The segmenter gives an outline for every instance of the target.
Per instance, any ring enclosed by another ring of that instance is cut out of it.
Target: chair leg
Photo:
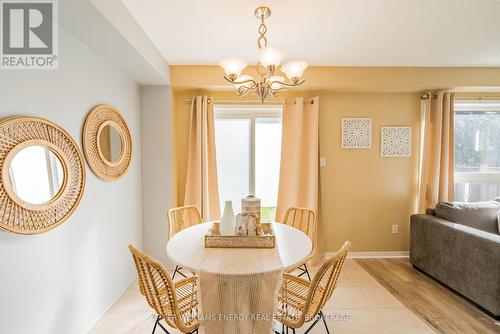
[[[311,280],[311,279],[308,269],[307,264],[302,264],[304,265],[298,268],[299,269],[303,272],[298,275],[298,277],[304,276],[302,275],[306,274],[310,282]]]
[[[155,334],[156,327],[159,326],[161,327],[159,328],[163,328],[162,329],[166,334],[170,334],[170,333],[161,323],[161,321],[160,323],[161,318],[162,317],[158,316],[154,326],[152,334]]]
[[[152,334],[154,334],[160,318],[158,315],[153,328]]]
[[[321,317],[323,321],[327,334],[329,334],[329,329],[326,322],[324,315],[322,311],[320,311],[319,314]]]
[[[172,276],[172,279],[173,281],[177,273],[185,278],[187,278],[187,276],[180,271],[183,268],[177,265],[176,266],[174,272]]]

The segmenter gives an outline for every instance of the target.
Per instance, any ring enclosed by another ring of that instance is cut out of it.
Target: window
[[[215,134],[220,202],[222,211],[226,200],[232,200],[235,213],[241,212],[241,199],[250,194],[254,194],[261,199],[261,217],[263,221],[274,221],[277,200],[281,151],[281,135],[282,125],[281,118],[282,106],[252,106],[215,105]]]
[[[455,161],[455,200],[467,202],[489,201],[496,197],[500,196],[500,101],[474,101],[456,100],[455,105],[454,155]]]

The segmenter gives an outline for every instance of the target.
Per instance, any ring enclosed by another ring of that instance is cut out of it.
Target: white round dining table
[[[185,229],[175,234],[167,243],[166,249],[168,257],[177,264],[190,271],[196,272],[202,263],[205,256],[204,236],[207,234],[213,222],[198,224]],[[306,234],[299,230],[290,226],[280,223],[271,223],[276,236],[276,244],[284,269],[290,269],[302,263],[310,254],[312,250],[312,243]],[[226,248],[227,252],[231,252],[231,248]]]

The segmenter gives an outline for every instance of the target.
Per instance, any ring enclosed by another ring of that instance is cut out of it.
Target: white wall
[[[108,103],[117,107],[126,118],[133,138],[133,155],[130,169],[124,177],[114,182],[108,182],[98,179],[87,166],[87,180],[84,195],[78,208],[64,224],[47,233],[31,236],[23,236],[0,232],[0,333],[12,334],[31,333],[42,333],[58,334],[83,333],[92,326],[102,313],[116,300],[135,278],[136,274],[127,247],[131,242],[142,248],[140,98],[138,85],[130,78],[65,31],[60,28],[59,57],[59,69],[47,71],[0,71],[0,117],[19,115],[36,115],[53,121],[68,131],[81,147],[81,126],[86,114],[95,104]]]
[[[147,253],[159,260],[166,266],[171,266],[166,254],[166,244],[168,236],[167,211],[172,207],[173,199],[172,141],[172,106],[170,87],[160,86],[141,86],[141,121],[142,163],[144,242],[144,248]]]

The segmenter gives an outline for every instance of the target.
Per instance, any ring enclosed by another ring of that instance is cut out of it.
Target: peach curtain
[[[420,155],[418,198],[418,213],[425,213],[426,208],[432,208],[440,201],[453,201],[454,191],[454,94],[449,92],[442,92],[428,94],[426,99],[421,100],[421,132]]]
[[[317,220],[319,181],[319,96],[308,100],[300,97],[284,103],[283,113],[282,145],[280,175],[276,217],[277,221],[282,222],[287,209],[291,207],[300,207],[313,209],[316,213]]]
[[[188,157],[184,205],[197,205],[204,220],[215,220],[220,218],[220,212],[218,186],[216,160],[215,139],[214,116],[212,104],[208,102],[208,96],[197,96],[193,98],[191,109],[189,134]]]

